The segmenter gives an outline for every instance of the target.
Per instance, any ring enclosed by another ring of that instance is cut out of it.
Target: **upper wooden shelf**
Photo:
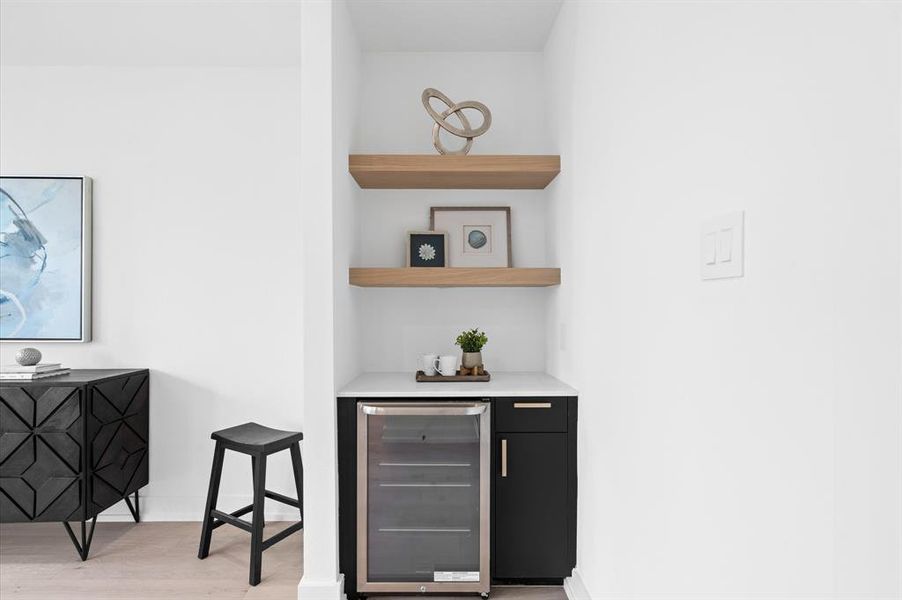
[[[560,173],[560,155],[422,155],[360,154],[349,156],[349,171],[361,188],[386,189],[543,189]]]
[[[545,287],[559,285],[561,280],[560,268],[553,268],[409,268],[349,268],[349,283],[356,286],[367,287]]]

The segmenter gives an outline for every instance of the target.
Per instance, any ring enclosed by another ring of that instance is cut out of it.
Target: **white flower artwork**
[[[435,249],[432,245],[428,244],[421,244],[418,251],[419,256],[422,260],[429,261],[434,259],[436,255]]]
[[[447,240],[445,232],[431,231],[411,231],[407,232],[406,267],[446,267],[445,257],[447,253]]]

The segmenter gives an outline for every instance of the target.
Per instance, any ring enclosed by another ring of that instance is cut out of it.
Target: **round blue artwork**
[[[475,249],[483,248],[487,242],[487,236],[482,231],[478,230],[471,230],[468,235],[468,242],[469,246]]]

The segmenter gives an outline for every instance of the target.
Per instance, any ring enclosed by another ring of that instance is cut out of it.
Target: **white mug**
[[[436,364],[438,360],[438,356],[434,354],[426,354],[422,356],[421,362],[422,370],[426,376],[432,376],[436,375]]]
[[[452,376],[457,374],[457,355],[443,355],[436,360],[436,369],[442,376]]]

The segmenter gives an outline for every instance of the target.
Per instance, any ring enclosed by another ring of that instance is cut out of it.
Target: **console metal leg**
[[[126,495],[124,499],[126,503],[128,508],[132,515],[135,522],[140,523],[139,489],[134,492],[134,504],[132,504],[128,495]]]
[[[94,516],[91,521],[90,531],[88,533],[85,520],[80,522],[80,543],[68,522],[64,521],[63,524],[82,561],[86,560],[88,556],[95,528],[97,516]]]

